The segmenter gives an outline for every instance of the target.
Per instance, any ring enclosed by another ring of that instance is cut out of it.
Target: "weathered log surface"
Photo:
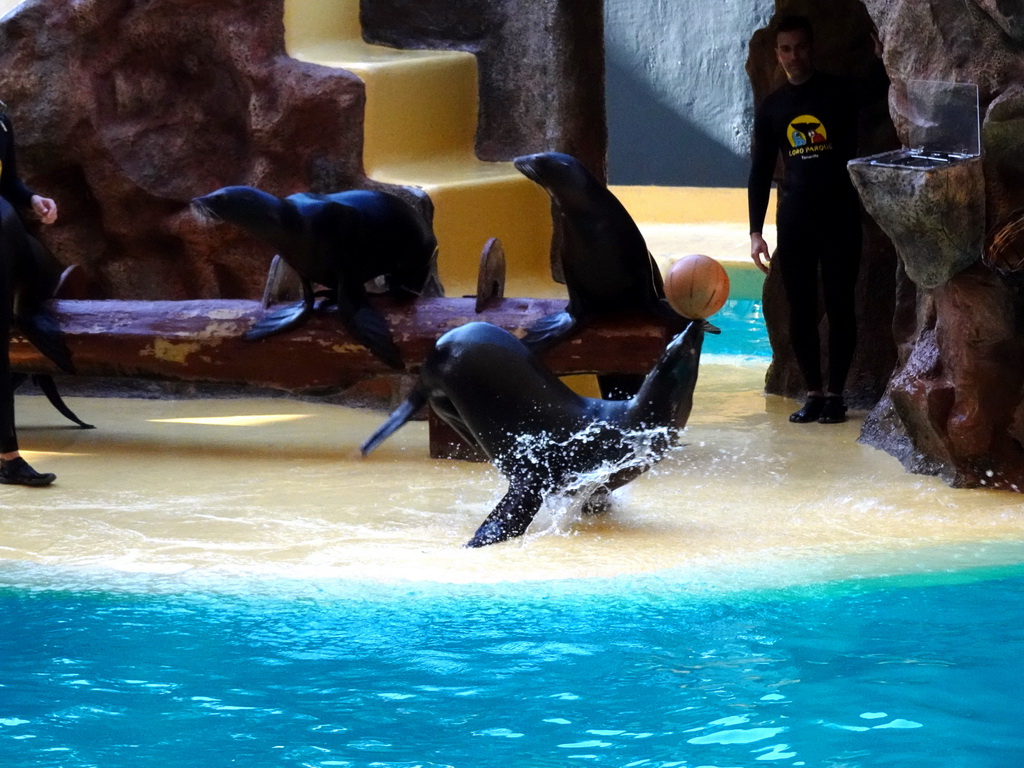
[[[395,373],[350,336],[334,312],[319,310],[300,327],[253,343],[241,337],[265,310],[260,302],[239,300],[204,300],[182,301],[58,300],[53,304],[79,375],[112,378],[122,377],[179,381],[244,384],[296,392],[349,386],[372,377]],[[416,371],[432,348],[435,340],[447,330],[474,320],[488,321],[520,335],[540,317],[564,309],[565,300],[520,298],[495,299],[481,312],[475,312],[475,298],[442,298],[403,302],[376,296],[373,303],[384,313],[410,373]],[[543,361],[557,374],[612,373],[645,373],[660,355],[673,331],[642,317],[624,317],[589,327],[577,336],[542,354]],[[55,367],[22,338],[15,336],[11,344],[12,367],[28,373],[54,373]]]

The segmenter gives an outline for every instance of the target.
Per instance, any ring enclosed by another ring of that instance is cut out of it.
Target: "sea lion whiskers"
[[[604,187],[572,156],[559,153],[540,153],[518,157],[513,160],[514,167],[532,181],[544,188],[563,212],[580,211],[588,211],[594,196],[603,194]]]
[[[198,223],[209,228],[215,226],[223,221],[215,212],[197,199],[192,201],[190,205],[191,212]]]

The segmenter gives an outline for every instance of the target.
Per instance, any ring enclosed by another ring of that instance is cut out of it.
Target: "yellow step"
[[[501,239],[508,260],[508,295],[532,295],[522,291],[559,290],[550,280],[549,255],[551,236],[550,206],[545,192],[517,172],[511,164],[479,161],[473,152],[478,109],[478,79],[476,57],[466,52],[403,50],[368,44],[362,40],[357,0],[285,0],[285,38],[288,54],[297,59],[353,72],[364,82],[366,91],[363,164],[367,176],[380,182],[420,187],[428,194],[435,208],[434,225],[439,244],[439,274],[450,296],[474,292],[480,252],[489,237]]]
[[[351,71],[366,84],[365,130],[363,155],[365,169],[369,175],[380,165],[420,159],[425,156],[450,153],[455,148],[461,148],[471,159],[478,107],[476,59],[472,54],[459,52],[403,51],[370,45],[357,40],[334,40],[307,44],[289,52],[296,59]]]
[[[421,165],[396,166],[374,173],[374,178],[382,182],[423,187],[435,206],[434,228],[439,244],[439,274],[449,296],[475,293],[480,254],[489,237],[499,237],[505,251],[507,268],[506,295],[544,297],[552,294],[561,295],[562,287],[552,281],[550,274],[551,219],[548,198],[543,190],[520,174],[509,164],[452,161],[444,158],[433,158],[427,170]]]

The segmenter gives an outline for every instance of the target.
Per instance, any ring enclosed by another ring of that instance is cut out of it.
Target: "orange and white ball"
[[[724,306],[729,294],[730,285],[727,273],[717,260],[702,254],[690,254],[679,259],[672,264],[664,281],[666,297],[669,303],[675,311],[685,317],[693,319],[705,319],[716,313]]]

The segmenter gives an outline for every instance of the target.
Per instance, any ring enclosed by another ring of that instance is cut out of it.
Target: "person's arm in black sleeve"
[[[7,135],[6,150],[2,159],[2,168],[0,168],[0,194],[17,208],[29,208],[34,194],[25,184],[21,178],[17,167],[14,132],[10,119],[5,115],[0,118],[0,130],[6,131]]]
[[[762,236],[763,226],[769,203],[771,189],[778,151],[773,140],[770,123],[760,109],[755,118],[751,155],[751,168],[748,179],[748,212],[751,240],[751,258],[762,271],[767,272],[769,257],[768,247]]]
[[[17,208],[30,209],[42,224],[53,224],[57,219],[58,211],[55,201],[50,198],[41,196],[30,190],[21,178],[17,165],[14,134],[10,119],[4,114],[0,119],[0,131],[4,131],[6,140],[0,170],[0,194]]]

